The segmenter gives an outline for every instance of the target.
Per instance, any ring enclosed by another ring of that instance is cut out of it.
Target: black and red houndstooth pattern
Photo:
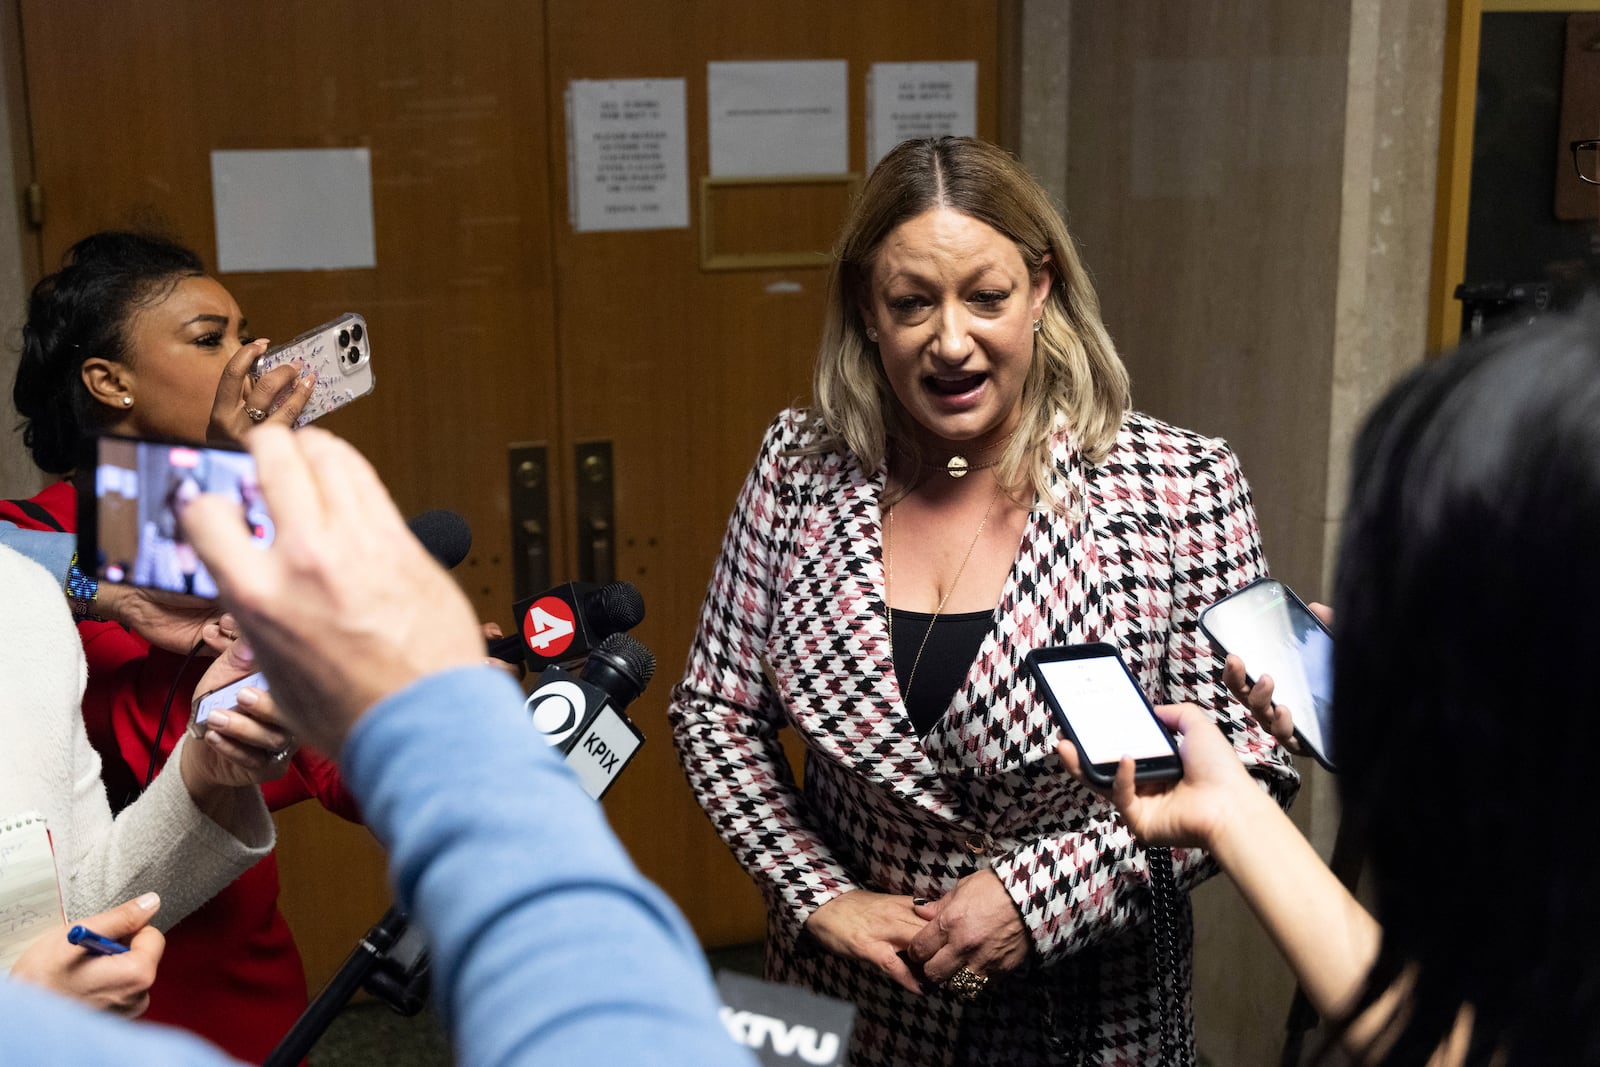
[[[1059,491],[1075,505],[1068,516],[1040,508],[1031,516],[989,633],[947,716],[920,740],[901,706],[885,619],[879,500],[884,473],[863,471],[847,454],[794,455],[810,438],[801,412],[784,412],[771,427],[730,521],[686,671],[668,712],[688,779],[723,839],[762,888],[769,906],[768,975],[856,1002],[860,1013],[850,1063],[860,1065],[1087,1063],[1135,1067],[1160,1062],[1162,1025],[1148,859],[1104,803],[1066,774],[1054,752],[1055,725],[1031,688],[1022,657],[1036,646],[1104,640],[1116,645],[1153,701],[1191,701],[1211,709],[1243,759],[1284,804],[1299,780],[1269,736],[1249,721],[1220,684],[1221,662],[1196,627],[1200,609],[1265,572],[1255,517],[1238,463],[1225,445],[1136,414],[1128,416],[1108,460],[1091,468],[1080,462],[1065,431],[1055,441]],[[913,997],[869,967],[828,955],[800,933],[814,909],[854,887],[937,899],[965,875],[987,866],[1005,883],[1033,939],[1033,960],[1016,974],[994,977],[979,1000],[967,1005],[941,989]],[[1177,904],[1177,1058],[1191,1059],[1189,912],[1183,898]],[[808,747],[804,787],[797,788],[776,734],[791,724]],[[1178,885],[1188,888],[1212,872],[1200,853],[1173,852]]]

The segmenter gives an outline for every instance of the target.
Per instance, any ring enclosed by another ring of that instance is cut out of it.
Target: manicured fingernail
[[[221,734],[209,731],[204,735],[207,743],[215,747],[222,747],[224,740]],[[211,717],[214,719],[216,713]]]
[[[137,897],[135,903],[142,909],[147,911],[153,910],[159,905],[160,901],[159,895],[153,892],[149,892]]]
[[[220,711],[213,711],[206,721],[206,725],[220,728],[228,726],[231,721],[231,717],[226,712]]]
[[[260,701],[261,695],[259,691],[251,687],[246,687],[237,694],[237,704],[244,707],[255,707]]]
[[[241,664],[248,664],[254,661],[254,654],[253,649],[247,642],[239,641],[234,646],[234,657],[237,662]]]
[[[928,898],[916,897],[912,899],[915,906],[923,906],[928,904],[929,902]]]

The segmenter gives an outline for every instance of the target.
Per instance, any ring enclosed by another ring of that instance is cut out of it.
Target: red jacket
[[[260,1063],[308,1004],[304,970],[290,931],[277,906],[279,887],[276,857],[269,855],[170,931],[146,1019],[177,1025],[201,1034],[241,1060]],[[114,810],[127,805],[145,780],[159,724],[156,764],[158,771],[186,727],[194,686],[210,662],[161,651],[112,622],[83,622],[78,627],[89,669],[83,708],[89,739],[102,757],[104,778]],[[360,821],[359,809],[328,757],[301,747],[283,778],[262,787],[267,806],[273,811],[315,796],[329,810],[353,821]],[[70,532],[76,529],[76,491],[63,480],[31,498]],[[50,529],[5,500],[0,502],[0,518],[29,529]],[[175,679],[177,683],[165,724],[160,721]]]

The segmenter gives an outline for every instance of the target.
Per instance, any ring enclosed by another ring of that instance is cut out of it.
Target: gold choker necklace
[[[978,463],[971,462],[966,456],[959,454],[950,455],[945,461],[933,463],[917,460],[918,467],[924,470],[941,470],[953,479],[960,479],[970,472],[987,469],[995,466],[1000,462],[1005,447],[1009,442],[1015,431],[1001,441],[979,450],[975,455],[980,457],[991,452],[996,453],[994,458]]]

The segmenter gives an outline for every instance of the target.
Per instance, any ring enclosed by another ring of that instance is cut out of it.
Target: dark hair
[[[1384,932],[1357,1014],[1398,982],[1406,996],[1377,1043],[1386,1062],[1423,1064],[1450,1034],[1465,1006],[1474,1014],[1469,1064],[1600,1064],[1600,887],[1591,858],[1600,738],[1600,701],[1589,673],[1600,656],[1600,305],[1592,303],[1470,345],[1410,375],[1376,410],[1359,435],[1336,586],[1335,725],[1343,815],[1367,847],[1367,872]]]
[[[205,273],[198,255],[167,238],[148,234],[106,231],[81,239],[65,254],[62,269],[41,279],[31,292],[13,398],[24,421],[22,435],[36,465],[50,474],[64,474],[76,466],[86,439],[105,418],[104,406],[94,400],[82,380],[82,362],[95,356],[128,362],[126,328],[134,311],[166,294],[181,278]]]

